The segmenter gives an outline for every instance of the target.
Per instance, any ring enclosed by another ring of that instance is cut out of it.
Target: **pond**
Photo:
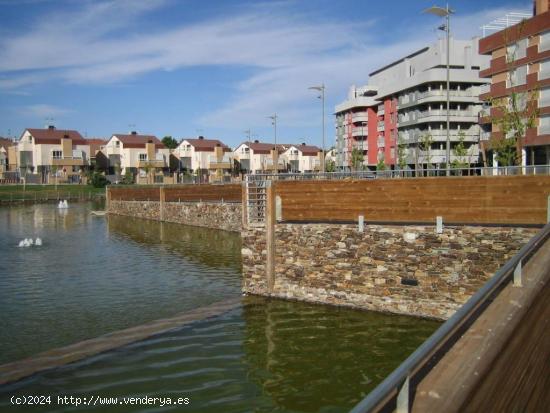
[[[0,387],[0,411],[29,411],[29,406],[12,406],[9,399],[15,395],[40,395],[108,398],[139,397],[188,398],[189,406],[60,406],[56,399],[31,411],[104,411],[283,412],[346,412],[371,390],[437,328],[439,323],[433,321],[325,306],[245,296],[239,305],[231,310],[119,348]],[[240,297],[240,236],[232,233],[114,216],[102,218],[89,215],[92,204],[76,204],[63,213],[51,205],[0,208],[0,247],[6,257],[0,271],[0,315],[3,327],[0,332],[0,353],[3,363],[30,356],[42,351],[175,314],[222,300]],[[43,238],[43,247],[17,247],[19,240],[30,236]]]

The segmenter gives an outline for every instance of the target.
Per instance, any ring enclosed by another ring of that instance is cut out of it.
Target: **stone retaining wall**
[[[241,204],[237,203],[205,202],[166,202],[162,203],[163,210],[161,215],[161,202],[157,201],[124,201],[110,200],[108,205],[107,212],[115,214],[162,221],[224,230],[236,232],[240,232],[242,228],[242,211]]]
[[[366,225],[363,233],[359,233],[356,225],[319,224],[277,224],[275,231],[275,284],[272,292],[267,291],[266,275],[266,239],[265,228],[250,228],[243,231],[243,290],[248,293],[355,307],[372,310],[443,319],[448,318],[536,233],[538,229],[469,226],[445,228],[443,234],[436,234],[433,226],[392,226]]]

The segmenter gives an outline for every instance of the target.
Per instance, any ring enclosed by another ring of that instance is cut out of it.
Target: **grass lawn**
[[[85,198],[105,195],[105,188],[95,188],[90,185],[56,185],[42,185],[28,184],[24,189],[24,185],[0,185],[0,200],[4,201],[15,200],[31,200],[35,199],[39,200],[46,199],[64,199]]]

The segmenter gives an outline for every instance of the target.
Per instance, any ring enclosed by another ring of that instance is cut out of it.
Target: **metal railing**
[[[434,364],[434,356],[439,360],[444,356],[442,349],[446,348],[455,343],[460,337],[462,330],[479,316],[479,309],[491,302],[494,295],[500,287],[514,279],[515,283],[525,263],[550,237],[550,224],[547,224],[515,255],[498,270],[462,307],[437,330],[410,356],[379,385],[351,410],[351,413],[360,413],[382,411],[392,411],[396,409],[401,412],[409,411],[414,399],[415,382],[417,385],[427,373],[426,366]]]
[[[429,177],[443,177],[447,175],[447,169],[433,169],[428,169],[381,170],[373,171],[353,171],[314,173],[286,173],[272,174],[268,173],[258,174],[250,174],[246,176],[247,181],[284,180],[333,180],[356,179],[393,179],[406,178]],[[485,167],[474,167],[452,168],[449,169],[451,176],[508,176],[531,175],[550,175],[550,165],[531,165],[527,166]]]

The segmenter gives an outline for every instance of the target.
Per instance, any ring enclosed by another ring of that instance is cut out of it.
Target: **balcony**
[[[229,156],[225,155],[223,157],[219,159],[215,156],[209,156],[208,159],[208,169],[231,169],[231,160]]]
[[[166,167],[166,164],[163,158],[162,160],[154,159],[156,160],[139,160],[138,163],[138,168],[162,168]]]
[[[78,157],[53,157],[52,155],[51,161],[51,165],[54,166],[82,166],[86,164],[86,163],[82,156]]]
[[[540,97],[538,101],[538,106],[539,108],[548,107],[550,106],[550,96],[546,96],[544,97]]]
[[[360,137],[367,136],[368,130],[369,129],[365,126],[366,127],[358,127],[352,128],[352,136],[355,137]]]
[[[385,127],[385,126],[383,121],[379,122],[378,121],[377,127],[377,131],[383,131]]]
[[[284,160],[283,159],[279,159],[276,166],[273,160],[269,158],[264,160],[264,170],[269,171],[280,170],[284,170],[286,169],[286,165]]]
[[[377,140],[377,145],[380,149],[381,148],[385,147],[385,139],[383,137],[379,137]]]
[[[482,141],[486,141],[490,140],[491,136],[491,132],[489,131],[481,131],[480,134],[480,140]]]
[[[367,122],[368,120],[368,115],[365,113],[354,113],[356,114],[352,114],[352,121],[353,123],[362,122]]]

